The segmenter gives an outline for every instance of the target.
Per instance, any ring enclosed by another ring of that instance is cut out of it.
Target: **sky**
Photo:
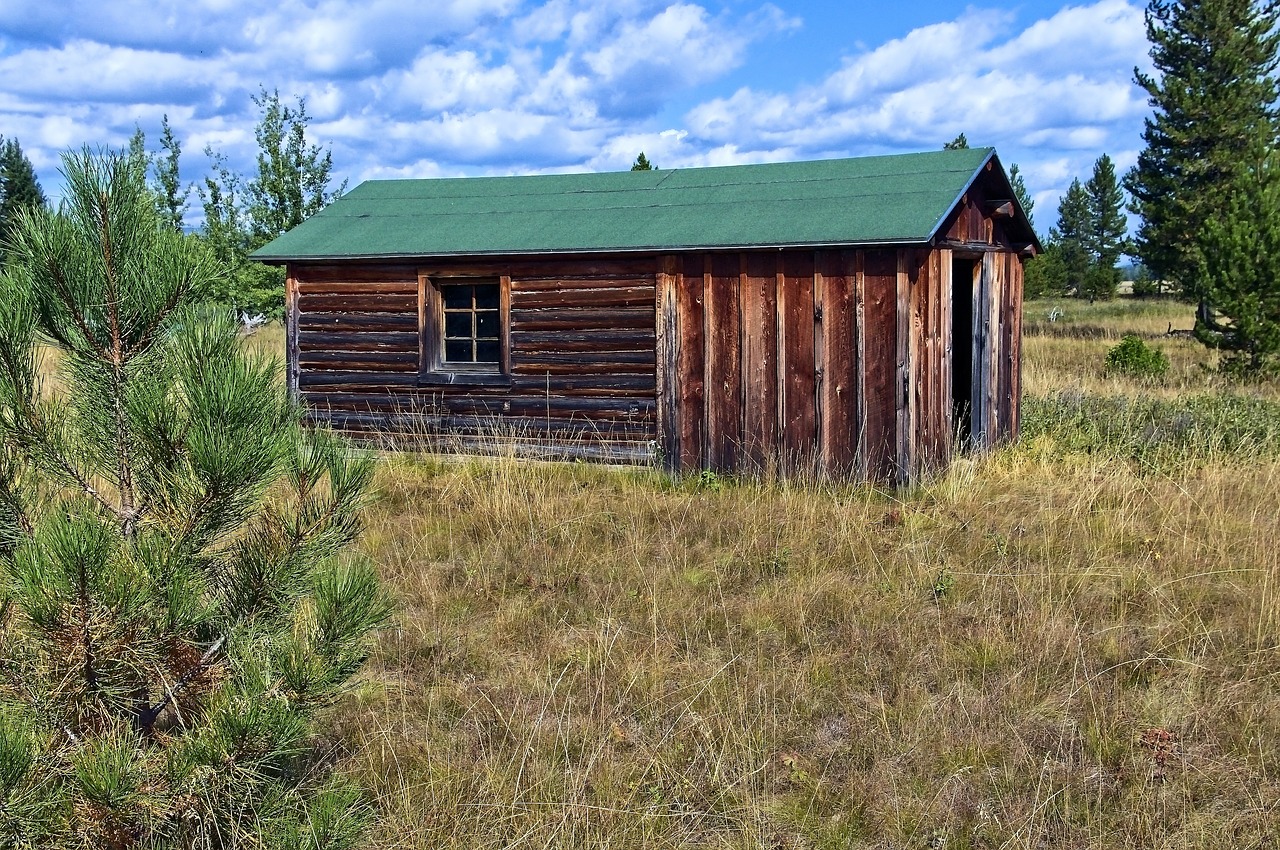
[[[275,89],[287,103],[302,97],[311,116],[308,139],[332,150],[335,177],[353,187],[364,179],[625,170],[642,150],[658,169],[934,150],[963,131],[973,146],[993,145],[1006,166],[1017,162],[1034,198],[1036,224],[1043,233],[1056,221],[1056,203],[1073,178],[1087,179],[1097,157],[1107,152],[1121,173],[1136,161],[1148,100],[1133,82],[1134,67],[1149,69],[1141,2],[1134,0],[987,2],[812,0],[272,0],[0,0],[0,135],[19,140],[52,200],[60,197],[59,153],[83,145],[122,147],[139,127],[155,150],[165,114],[182,146],[182,178],[195,183],[211,170],[205,149],[223,154],[234,171],[253,172],[256,93]],[[188,220],[200,218],[198,200],[193,195]]]

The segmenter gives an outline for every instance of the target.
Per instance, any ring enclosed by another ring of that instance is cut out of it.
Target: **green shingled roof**
[[[928,242],[994,153],[990,148],[803,162],[616,173],[367,181],[310,219],[255,252],[252,258],[267,261],[548,253],[600,252]]]

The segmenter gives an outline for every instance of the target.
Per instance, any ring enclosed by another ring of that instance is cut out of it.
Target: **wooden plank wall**
[[[975,372],[958,379],[975,381],[979,401],[975,415],[976,444],[983,448],[1016,433],[1021,261],[1011,253],[989,252],[974,296],[975,336],[961,340],[952,338],[952,251],[948,249],[902,249],[898,250],[779,251],[669,257],[661,261],[670,295],[659,300],[658,327],[668,329],[671,343],[664,361],[675,371],[661,421],[671,423],[664,450],[673,468],[853,477],[899,482],[944,469],[953,454],[952,357],[955,345],[974,346]]]
[[[879,480],[890,480],[900,476],[897,466],[898,442],[897,435],[898,421],[897,414],[900,386],[898,382],[897,282],[897,251],[864,251],[864,324],[862,329],[864,384],[863,414],[864,431],[859,440],[865,452],[861,462],[868,478]]]
[[[669,327],[675,342],[666,358],[676,371],[663,420],[671,423],[671,438],[663,443],[673,467],[687,471],[703,469],[901,480],[917,469],[937,468],[949,443],[950,385],[942,382],[947,351],[939,322],[951,322],[938,251],[851,250],[748,252],[667,257],[672,295],[659,303],[658,327]],[[916,378],[925,369],[932,371],[927,382]]]
[[[635,460],[657,454],[670,468],[854,477],[898,482],[944,468],[952,455],[952,380],[971,380],[974,388],[973,434],[980,449],[1017,435],[1019,383],[1022,261],[1010,252],[986,252],[974,295],[974,338],[951,338],[952,250],[918,249],[755,251],[607,260],[565,259],[462,262],[431,268],[399,264],[293,266],[288,277],[290,380],[316,419],[348,430],[422,430],[466,436],[505,430],[555,454]],[[502,275],[509,283],[509,380],[483,384],[423,372],[420,273],[439,276]],[[952,353],[956,345],[973,345],[973,374],[951,375]]]
[[[437,264],[431,267],[380,265],[295,266],[289,270],[297,291],[293,314],[298,340],[299,394],[317,419],[347,430],[419,431],[424,435],[505,436],[547,449],[549,454],[626,459],[648,457],[657,436],[656,391],[655,277],[652,260],[575,262],[536,261]],[[421,353],[419,272],[437,276],[509,276],[509,381],[486,385],[421,371]]]

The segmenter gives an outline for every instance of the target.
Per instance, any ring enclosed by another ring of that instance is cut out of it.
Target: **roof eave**
[[[988,154],[974,171],[941,217],[935,222],[928,240],[931,244],[937,242],[943,225],[961,202],[993,160],[998,163],[996,148],[990,148]],[[1036,255],[1043,253],[1044,249],[1027,214],[1013,189],[1002,164],[999,170],[1009,191],[1008,193],[1015,206],[1019,217],[1023,222],[1031,237],[1031,245]]]
[[[431,257],[486,257],[627,254],[657,254],[711,251],[780,250],[811,248],[856,248],[874,246],[928,245],[934,240],[932,236],[852,241],[846,240],[748,244],[635,246],[623,247],[433,252],[394,252],[359,254],[305,255],[250,255],[249,259],[269,265],[303,262],[382,260],[400,260]]]

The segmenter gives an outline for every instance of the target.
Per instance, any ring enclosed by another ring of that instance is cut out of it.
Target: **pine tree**
[[[1083,297],[1088,295],[1088,275],[1093,263],[1088,241],[1092,230],[1092,217],[1088,194],[1079,180],[1074,179],[1059,204],[1059,215],[1057,227],[1051,233],[1051,241],[1058,245],[1065,270],[1065,289]]]
[[[969,149],[969,144],[965,134],[962,132],[951,141],[944,144],[943,150],[965,150]]]
[[[1150,0],[1146,12],[1146,29],[1157,77],[1135,71],[1136,82],[1148,93],[1154,112],[1146,121],[1143,136],[1146,146],[1125,181],[1134,212],[1143,218],[1136,237],[1136,252],[1156,278],[1175,282],[1187,296],[1198,300],[1207,297],[1197,274],[1196,242],[1206,223],[1222,216],[1229,198],[1228,190],[1257,148],[1270,148],[1277,136],[1277,49],[1280,45],[1280,3],[1241,0]]]
[[[1009,180],[1017,200],[1033,229],[1034,225],[1033,213],[1034,207],[1034,201],[1027,188],[1023,176],[1017,163],[1012,163],[1009,172]]]
[[[1067,270],[1060,243],[1051,240],[1045,246],[1045,251],[1027,261],[1024,272],[1024,294],[1026,298],[1064,295],[1067,291]]]
[[[655,170],[653,165],[647,158],[643,151],[641,151],[630,169],[632,171],[648,171]]]
[[[1124,196],[1116,177],[1114,164],[1105,152],[1095,162],[1092,175],[1084,187],[1087,197],[1089,225],[1083,241],[1090,254],[1091,270],[1086,277],[1086,294],[1091,298],[1114,298],[1120,276],[1117,265],[1120,256],[1126,249],[1127,220],[1124,213]]]
[[[1197,267],[1189,280],[1213,308],[1208,320],[1197,321],[1196,336],[1208,345],[1228,352],[1223,365],[1230,371],[1257,372],[1280,365],[1280,153],[1272,151],[1253,170],[1241,172],[1230,187],[1223,214],[1205,222],[1197,243]]]
[[[358,793],[311,752],[316,713],[349,686],[368,651],[371,633],[387,618],[387,603],[370,568],[342,553],[358,531],[372,473],[371,462],[327,433],[306,431],[281,382],[274,359],[245,351],[230,313],[199,307],[204,291],[222,271],[198,241],[176,233],[157,213],[153,196],[128,154],[94,155],[86,152],[64,156],[67,198],[59,213],[37,207],[18,216],[10,261],[0,288],[0,847],[343,848],[354,846],[367,811]],[[41,360],[48,343],[59,356]]]
[[[0,141],[0,257],[4,256],[11,232],[22,210],[44,207],[48,202],[44,195],[32,164],[23,152],[18,140],[12,139]]]

